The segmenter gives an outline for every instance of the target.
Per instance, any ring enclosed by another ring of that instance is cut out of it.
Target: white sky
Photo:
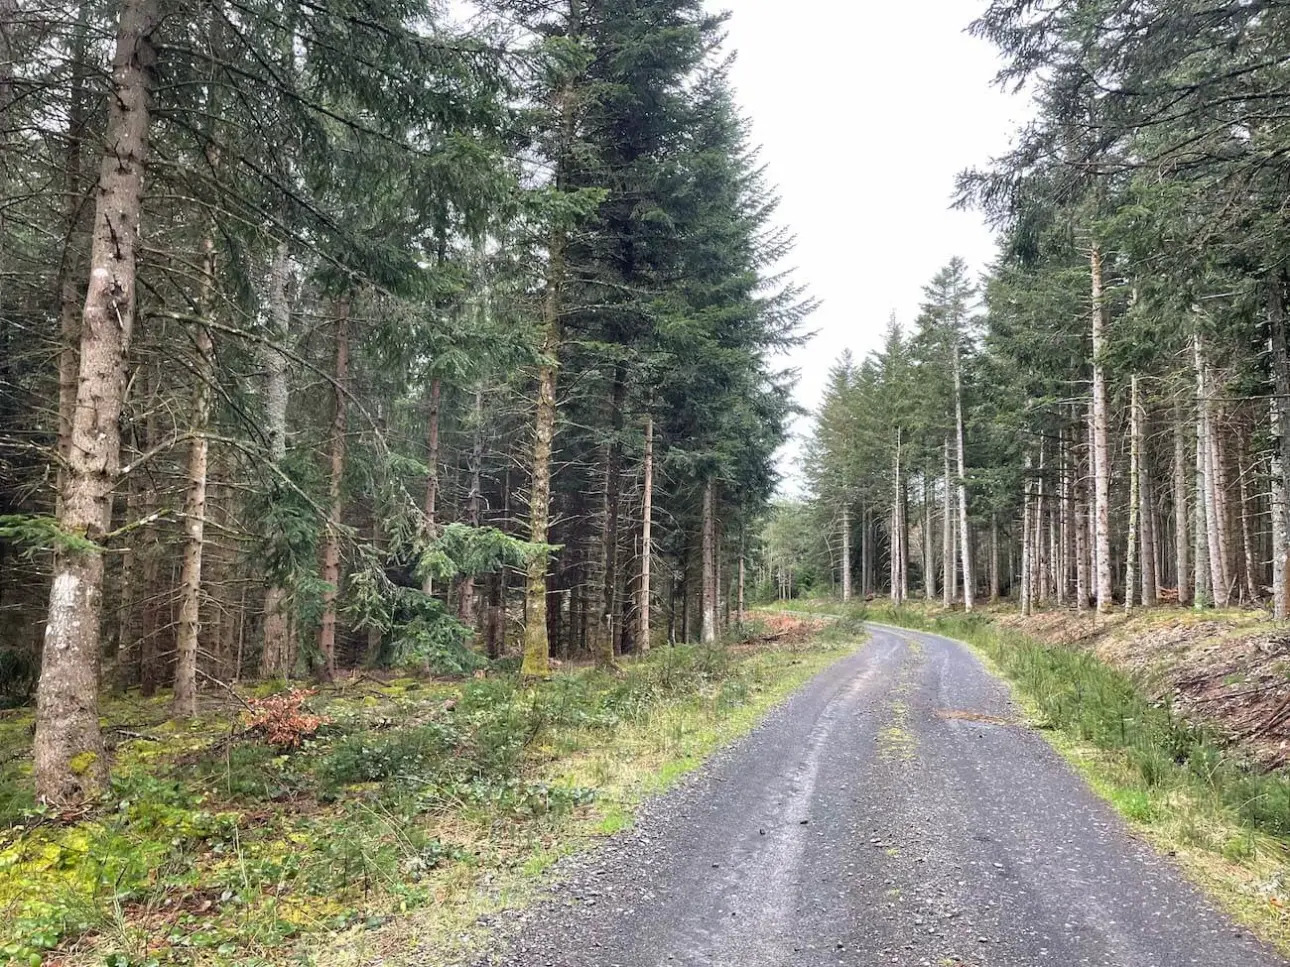
[[[713,0],[730,11],[729,46],[739,52],[733,73],[737,94],[782,199],[779,218],[797,234],[796,275],[823,304],[808,325],[819,334],[788,361],[801,372],[798,401],[810,410],[816,406],[829,368],[846,347],[860,357],[877,346],[891,311],[907,326],[917,312],[923,284],[956,253],[979,273],[993,257],[994,243],[979,214],[948,210],[956,173],[1004,152],[1027,107],[1024,99],[1006,96],[991,83],[999,62],[991,46],[964,31],[986,0]],[[798,439],[780,454],[785,493],[796,493]],[[810,427],[805,419],[796,426],[799,435]]]

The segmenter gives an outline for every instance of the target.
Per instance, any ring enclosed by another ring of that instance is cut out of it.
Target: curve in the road
[[[1185,880],[1171,862],[1131,835],[1119,818],[1038,735],[1019,723],[1006,686],[988,673],[963,644],[928,634],[873,625],[871,642],[818,677],[696,778],[646,807],[634,828],[574,864],[548,898],[517,917],[506,950],[481,962],[519,967],[773,967],[970,965],[981,967],[1285,967],[1286,963],[1221,914]]]

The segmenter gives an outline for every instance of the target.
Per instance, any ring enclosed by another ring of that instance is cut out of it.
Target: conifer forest
[[[961,5],[954,28],[997,58],[996,84],[1028,106],[1004,150],[925,190],[994,232],[988,265],[955,256],[926,280],[915,316],[847,320],[857,336],[811,402],[796,366],[822,312],[757,139],[757,106],[736,94],[731,8],[689,0],[0,0],[0,965],[435,964],[784,967],[837,964],[1197,963],[1274,967],[1290,952],[1290,480],[1290,6],[1279,0],[981,0]],[[820,87],[834,123],[855,125],[858,151],[898,151],[896,132],[865,129],[863,96]]]

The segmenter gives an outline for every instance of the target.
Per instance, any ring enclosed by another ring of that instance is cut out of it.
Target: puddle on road
[[[970,710],[938,709],[934,713],[937,717],[944,720],[963,721],[996,726],[1008,726],[1019,725],[1017,721]]]

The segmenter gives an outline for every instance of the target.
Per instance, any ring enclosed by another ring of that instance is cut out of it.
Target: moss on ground
[[[717,748],[750,730],[771,707],[854,645],[795,642],[792,647],[662,648],[644,659],[629,659],[614,673],[571,667],[536,687],[506,673],[459,681],[359,679],[326,689],[308,703],[329,722],[294,750],[276,749],[247,729],[237,708],[212,709],[190,724],[166,723],[168,697],[111,699],[102,710],[114,758],[111,792],[81,815],[61,817],[35,805],[30,791],[30,714],[18,711],[0,718],[0,961],[28,965],[49,957],[65,965],[357,963],[372,949],[394,964],[400,951],[428,964],[427,950],[470,943],[480,915],[522,900],[537,877],[562,855],[628,826],[641,799],[676,782]]]

